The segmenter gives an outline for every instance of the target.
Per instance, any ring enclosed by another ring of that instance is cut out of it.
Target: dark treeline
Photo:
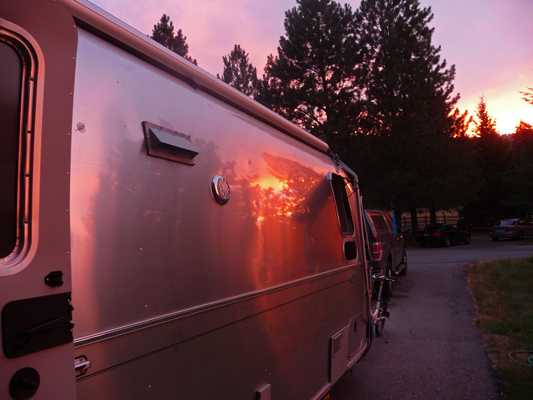
[[[485,101],[482,96],[476,111],[476,119],[474,130],[476,136],[468,140],[473,143],[472,157],[476,160],[476,164],[480,174],[480,184],[474,200],[460,206],[464,206],[460,212],[465,222],[472,225],[481,225],[494,222],[499,219],[512,217],[531,218],[533,207],[533,126],[521,121],[512,135],[500,135],[496,128],[495,120],[489,115]]]
[[[530,217],[533,210],[533,128],[522,122],[511,137],[499,136],[482,97],[473,118],[455,108],[460,95],[454,95],[455,66],[449,66],[439,55],[441,48],[432,44],[433,28],[428,27],[434,17],[430,8],[421,8],[419,0],[362,0],[357,10],[330,0],[296,0],[297,6],[285,12],[285,35],[280,38],[277,54],[269,55],[262,79],[258,79],[256,69],[249,61],[247,52],[236,44],[233,50],[223,58],[224,70],[219,78],[325,141],[358,174],[367,207],[386,209],[393,200],[398,221],[402,213],[408,212],[416,219],[417,209],[429,209],[434,223],[437,210],[460,208],[465,223],[478,225],[491,223],[500,218]],[[192,61],[181,29],[174,38],[172,22],[164,15],[160,24],[154,26],[152,38],[165,45],[158,36],[179,42],[177,53]],[[533,104],[532,89],[522,93],[524,100]],[[468,135],[472,127],[475,136]]]

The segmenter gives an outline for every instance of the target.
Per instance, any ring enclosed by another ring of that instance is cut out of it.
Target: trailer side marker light
[[[227,204],[230,198],[231,194],[230,187],[226,179],[219,175],[215,175],[212,180],[212,191],[216,201],[221,205]]]

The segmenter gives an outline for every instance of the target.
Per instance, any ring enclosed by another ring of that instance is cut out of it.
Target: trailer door
[[[22,1],[0,3],[0,257],[0,339],[2,343],[0,355],[0,399],[72,399],[76,398],[73,342],[73,306],[71,302],[69,201],[70,129],[71,125],[76,39],[73,20],[59,2]]]

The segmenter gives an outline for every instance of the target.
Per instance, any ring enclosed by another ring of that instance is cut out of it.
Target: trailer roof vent
[[[143,126],[147,147],[148,155],[191,165],[195,165],[194,158],[199,153],[190,140],[190,136],[173,130],[144,121]]]

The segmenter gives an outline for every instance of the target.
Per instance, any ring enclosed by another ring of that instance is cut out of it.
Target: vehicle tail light
[[[441,233],[440,232],[436,232],[432,234],[434,235],[432,236],[437,237],[441,237]]]
[[[490,228],[489,231],[490,232],[495,232],[495,229],[494,228]]]
[[[416,237],[420,237],[421,235],[420,231],[419,233],[418,231],[416,234]]]
[[[505,231],[509,232],[513,231],[513,228],[509,227],[505,229],[507,230]]]
[[[382,243],[380,242],[376,242],[373,244],[374,260],[378,261],[381,260],[382,254]]]

